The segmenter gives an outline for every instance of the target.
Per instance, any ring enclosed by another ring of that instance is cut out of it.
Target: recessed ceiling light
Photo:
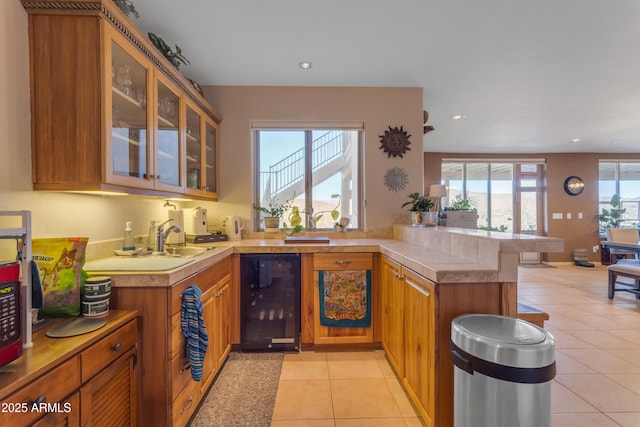
[[[574,138],[570,140],[572,141],[570,142],[575,143],[579,142],[582,140],[579,138]]]
[[[299,67],[303,69],[310,69],[312,66],[312,64],[313,63],[304,61],[299,63]]]
[[[456,120],[467,118],[465,117],[467,116],[462,114],[459,114],[451,116],[451,119]]]

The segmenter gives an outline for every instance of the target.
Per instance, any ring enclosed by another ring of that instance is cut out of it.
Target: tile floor
[[[630,293],[618,293],[612,302],[607,299],[607,272],[605,267],[585,268],[559,263],[552,268],[519,268],[519,300],[548,312],[551,316],[545,327],[556,337],[557,375],[552,384],[552,427],[585,427],[640,426],[640,302]],[[307,352],[285,356],[272,422],[273,427],[419,426],[420,422],[381,351],[345,353],[319,353]]]
[[[298,354],[285,354],[271,426],[276,427],[388,427],[421,426],[420,421],[381,350],[357,352],[302,352]]]
[[[563,264],[552,268],[519,268],[519,301],[538,307],[550,314],[550,320],[544,325],[556,338],[556,353],[557,375],[552,384],[552,427],[635,427],[640,426],[640,302],[631,293],[617,292],[613,301],[607,299],[607,268],[599,265],[592,269]]]

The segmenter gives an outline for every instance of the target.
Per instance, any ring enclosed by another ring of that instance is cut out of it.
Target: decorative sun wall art
[[[394,167],[387,170],[384,176],[384,183],[387,188],[391,191],[398,192],[405,189],[408,183],[408,176],[404,169],[396,167]]]
[[[389,130],[384,132],[384,135],[379,135],[381,144],[380,149],[387,153],[389,158],[398,156],[402,158],[406,151],[412,150],[408,147],[411,143],[409,139],[412,135],[408,135],[406,131],[403,130],[403,126],[393,128],[389,125]]]

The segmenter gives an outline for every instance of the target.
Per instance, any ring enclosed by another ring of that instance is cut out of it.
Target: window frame
[[[309,231],[309,221],[310,215],[306,214],[313,201],[313,184],[312,180],[313,170],[312,160],[313,142],[313,132],[326,130],[345,131],[357,131],[357,146],[355,150],[357,157],[357,170],[352,174],[357,177],[357,200],[350,199],[348,200],[342,199],[340,203],[352,203],[356,212],[357,226],[353,227],[353,217],[347,229],[354,231],[364,231],[364,207],[365,203],[364,188],[364,124],[359,122],[328,122],[316,123],[312,122],[298,123],[263,121],[252,121],[251,128],[253,156],[252,172],[253,176],[252,206],[259,206],[261,199],[260,142],[260,131],[297,131],[305,133],[304,140],[305,166],[304,170],[305,206],[303,210],[303,219],[304,231]],[[261,219],[261,214],[257,209],[253,209],[253,230],[257,232],[265,232]],[[329,231],[333,228],[316,228],[312,231]]]
[[[620,228],[640,228],[640,200],[629,200],[629,197],[621,194],[621,164],[637,164],[640,168],[640,160],[636,159],[608,159],[604,158],[598,160],[598,215],[600,215],[603,208],[610,209],[610,197],[606,200],[601,200],[602,181],[602,164],[610,164],[614,165],[614,194],[618,194],[620,198],[620,208],[626,209],[631,204],[636,203],[637,216],[634,218],[628,214],[628,210],[621,216],[620,223]],[[604,230],[599,221],[599,232],[604,234]]]

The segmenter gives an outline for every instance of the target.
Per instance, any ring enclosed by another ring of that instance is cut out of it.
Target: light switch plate
[[[563,219],[563,214],[561,213],[552,213],[552,219],[559,220],[559,219]]]
[[[572,214],[571,213],[567,213],[566,215],[566,219],[570,219],[572,218]]]

